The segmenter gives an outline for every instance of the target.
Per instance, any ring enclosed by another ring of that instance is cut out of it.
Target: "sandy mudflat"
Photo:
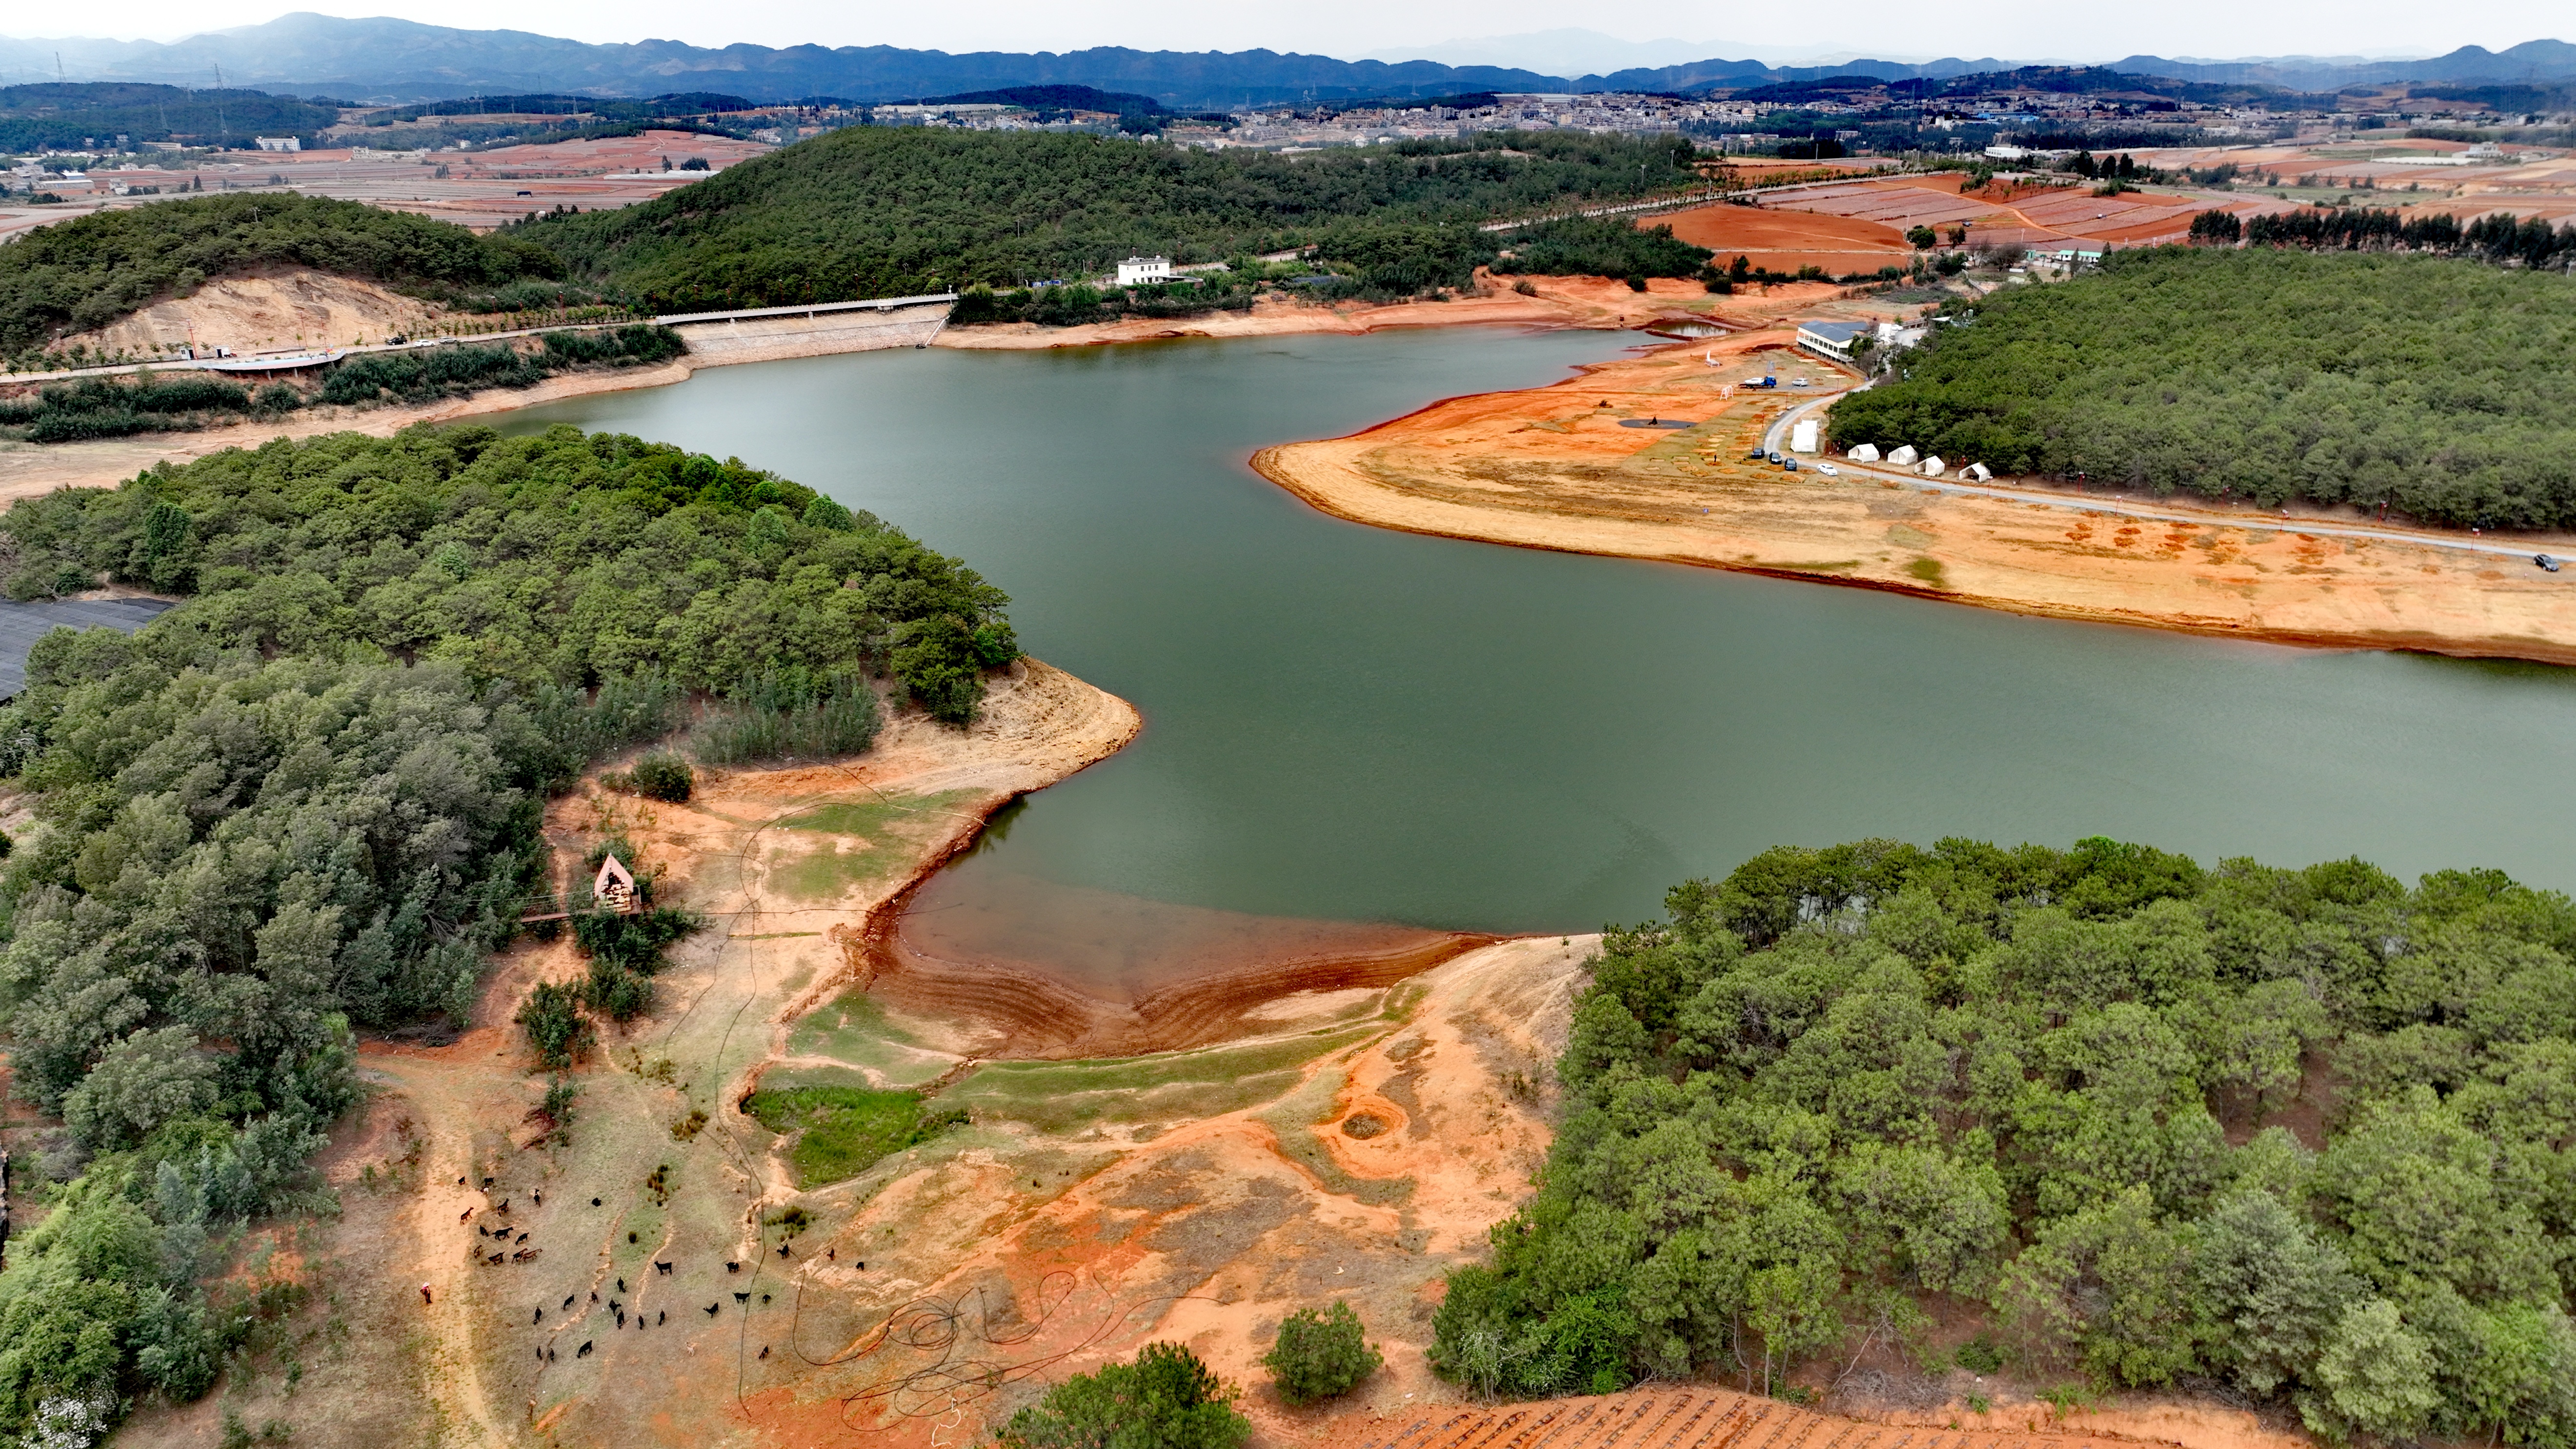
[[[1249,312],[1225,312],[1175,319],[1136,319],[1056,329],[1021,323],[946,329],[934,345],[970,349],[1038,349],[1166,339],[1311,334],[1359,335],[1394,329],[1481,324],[1610,330],[1641,327],[1657,319],[1699,316],[1741,324],[1774,320],[1842,293],[1830,284],[1785,285],[1766,292],[1712,297],[1696,282],[1666,278],[1650,279],[1647,292],[1632,291],[1623,281],[1594,277],[1530,277],[1535,296],[1513,291],[1514,278],[1479,272],[1476,291],[1447,302],[1417,301],[1379,305],[1352,303],[1324,306],[1264,296]]]
[[[2546,574],[2521,558],[2441,547],[2464,538],[2428,532],[2384,540],[2336,536],[2364,519],[2319,514],[2311,532],[2281,530],[2282,519],[2156,500],[2052,495],[2044,501],[1936,494],[1877,476],[1790,474],[1744,460],[1767,423],[1814,392],[1720,394],[1725,384],[1768,370],[1843,385],[1828,367],[1785,350],[1789,334],[1775,329],[1613,361],[1552,387],[1451,399],[1348,437],[1263,449],[1253,466],[1321,510],[1378,526],[1516,545],[1672,561],[1889,590],[2019,612],[2329,647],[2369,647],[2576,663],[2576,571]],[[1693,424],[1681,431],[1619,426],[1652,414]],[[2177,522],[2120,516],[2130,507],[2180,516]],[[2532,540],[2529,547],[2565,554],[2566,540]]]

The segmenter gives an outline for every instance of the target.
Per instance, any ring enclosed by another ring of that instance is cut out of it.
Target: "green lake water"
[[[2193,853],[2292,864],[2359,854],[2407,877],[2442,866],[2496,865],[2533,884],[2576,888],[2565,785],[2576,780],[2576,671],[2373,653],[2329,653],[2026,618],[1858,590],[1389,533],[1320,516],[1252,474],[1245,459],[1262,444],[1341,434],[1454,394],[1545,383],[1640,340],[1630,335],[1459,330],[1381,336],[1204,341],[1029,353],[902,351],[712,369],[677,387],[583,398],[510,416],[513,432],[560,422],[631,432],[779,471],[962,556],[1009,593],[1025,647],[1140,706],[1146,732],[1121,755],[1035,797],[935,889],[951,904],[1104,894],[1236,912],[1496,931],[1581,930],[1651,916],[1669,883],[1729,869],[1763,847],[1887,835],[1927,844],[1945,835],[2058,844],[2101,833]]]

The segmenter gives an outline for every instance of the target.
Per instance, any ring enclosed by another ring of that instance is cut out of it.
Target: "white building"
[[[1859,337],[1871,334],[1875,329],[1867,322],[1818,321],[1802,322],[1797,329],[1796,340],[1798,346],[1816,354],[1847,364],[1853,359],[1852,343]]]
[[[1145,257],[1130,257],[1117,265],[1117,284],[1122,287],[1154,283],[1164,283],[1173,280],[1173,271],[1169,259],[1163,256]]]
[[[301,152],[300,138],[290,136],[281,138],[255,137],[258,149],[265,152]]]

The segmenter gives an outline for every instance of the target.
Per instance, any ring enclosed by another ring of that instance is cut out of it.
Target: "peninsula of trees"
[[[2217,1377],[2255,1400],[2281,1402],[2328,1437],[2576,1442],[2576,967],[2576,904],[2487,871],[2437,871],[2412,888],[2357,860],[2286,871],[2236,859],[2213,869],[2149,848],[2092,838],[2067,851],[1947,841],[1928,851],[1889,842],[1768,851],[1722,880],[1677,886],[1664,920],[1607,936],[1560,1068],[1570,1107],[1534,1201],[1493,1231],[1493,1265],[1455,1271],[1436,1322],[1435,1364],[1456,1380],[1499,1394],[1606,1392],[1645,1377],[1711,1373],[1760,1391],[1817,1357],[1847,1358],[1867,1336],[1921,1350],[1933,1318],[1987,1323],[1957,1361],[2108,1388]]]
[[[89,1161],[0,1273],[0,1438],[23,1435],[44,1403],[114,1407],[148,1391],[183,1399],[204,1391],[257,1305],[210,1303],[197,1278],[232,1225],[321,1201],[304,1164],[356,1096],[352,1031],[467,1016],[487,960],[552,878],[539,823],[543,800],[604,754],[671,732],[703,706],[729,760],[805,734],[816,716],[852,714],[863,738],[877,706],[864,681],[879,674],[943,720],[973,715],[986,668],[1016,654],[999,590],[876,519],[741,463],[564,427],[523,439],[462,427],[273,443],[145,473],[113,490],[65,490],[14,504],[0,524],[19,575],[65,585],[111,579],[187,596],[139,634],[55,631],[29,655],[26,687],[0,711],[0,767],[37,818],[0,871],[0,1011],[16,1093],[67,1124]],[[638,994],[622,971],[596,972],[609,1014]]]
[[[2576,377],[2563,362],[2576,348],[2576,297],[2562,276],[2437,257],[2250,249],[2165,248],[2112,255],[2098,272],[2054,286],[2015,288],[1953,311],[1896,377],[1836,403],[1829,427],[1837,446],[1910,444],[1958,463],[2274,505],[2297,500],[2358,505],[2454,526],[2544,529],[2576,525]]]

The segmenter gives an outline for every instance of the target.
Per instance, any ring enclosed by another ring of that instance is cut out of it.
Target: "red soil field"
[[[1671,214],[1646,224],[1670,224],[1678,238],[1717,251],[1721,264],[1740,254],[1747,256],[1753,265],[1790,273],[1811,264],[1838,275],[1900,262],[1912,251],[1898,230],[1875,221],[1803,211],[1774,210],[1722,204]]]

